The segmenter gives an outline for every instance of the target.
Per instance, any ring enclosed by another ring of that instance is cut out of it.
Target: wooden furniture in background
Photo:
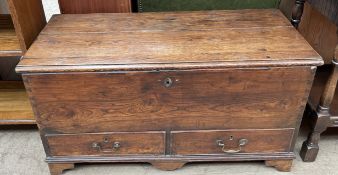
[[[294,8],[295,4],[295,0],[280,0],[279,3],[279,7],[278,7],[286,17],[290,20],[291,20],[292,16],[292,12]]]
[[[1,14],[0,19],[1,28],[0,31],[0,57],[9,56],[22,56],[27,50],[31,44],[45,25],[46,22],[42,5],[41,0],[29,0],[25,1],[17,0],[8,0],[8,4],[10,12],[10,14]]]
[[[291,19],[291,23],[295,26],[294,27],[298,28],[299,23],[300,23],[304,8],[304,4],[306,0],[293,0],[295,3],[293,7]]]
[[[131,2],[131,0],[59,0],[59,4],[61,13],[64,14],[75,14],[94,13],[128,13],[132,11]]]
[[[0,13],[0,57],[9,56],[21,56],[22,54],[22,50],[21,50],[18,38],[16,35],[11,15],[6,13]],[[1,3],[2,1],[1,7],[4,8],[8,8],[6,1],[2,0]]]
[[[315,8],[309,3],[305,3],[305,7],[303,15],[301,24],[299,27],[299,31],[306,39],[311,45],[323,58],[326,64],[331,64],[334,57],[336,46],[338,41],[336,35],[338,22],[331,20],[320,11]],[[331,12],[337,15],[336,20],[338,20],[338,10]],[[338,1],[333,0],[337,3],[337,10],[338,8]],[[328,2],[330,1],[325,1]]]
[[[29,104],[28,96],[26,92],[24,87],[23,82],[17,81],[0,81],[0,124],[33,124],[34,122],[34,118],[30,103]]]
[[[46,25],[46,21],[44,12],[41,0],[24,0],[26,1],[18,0],[8,0],[9,9],[13,20],[17,37],[18,37],[22,52],[25,53],[30,46],[44,27]]]
[[[133,6],[137,12],[152,12],[175,11],[190,11],[213,10],[227,10],[250,9],[260,9],[277,8],[281,10],[285,16],[291,19],[292,10],[295,4],[295,0],[245,0],[247,1],[239,0],[183,0],[185,1],[179,0],[133,0]]]
[[[303,144],[302,149],[300,154],[303,160],[307,162],[310,162],[315,160],[319,150],[319,147],[318,143],[320,138],[320,134],[325,131],[329,127],[338,127],[338,91],[337,89],[338,69],[338,0],[332,0],[320,1],[316,0],[309,0],[305,5],[304,12],[302,16],[302,20],[299,25],[299,31],[311,45],[323,58],[326,65],[320,68],[316,76],[314,85],[311,91],[309,102],[309,109],[313,111],[308,113],[313,120],[313,126],[308,138]]]
[[[302,116],[314,77],[316,66],[323,64],[322,60],[278,9],[261,10],[210,11],[200,12],[120,14],[95,14],[61,15],[54,16],[19,64],[16,70],[22,73],[25,85],[35,112],[51,173],[55,175],[59,174],[65,169],[74,168],[74,163],[93,162],[148,162],[161,169],[172,170],[182,167],[186,162],[205,161],[243,161],[264,160],[267,166],[272,166],[281,171],[289,171],[295,157],[293,150]]]
[[[247,1],[239,0],[134,0],[137,4],[138,9],[136,10],[139,12],[152,12],[175,11],[189,11],[212,10],[226,10],[247,9],[261,9],[274,8],[278,8],[280,0],[245,0]]]
[[[10,14],[0,14],[0,67],[6,67],[14,69],[15,65],[11,65],[25,53],[35,39],[46,23],[41,0],[9,0],[7,1],[0,1],[2,7],[8,6]],[[0,79],[0,124],[34,124],[35,122],[34,116],[22,83],[21,81],[8,81],[12,79],[2,76]],[[6,73],[0,71],[1,75],[7,74],[7,71],[12,71],[6,69]],[[5,61],[11,58],[15,61]]]

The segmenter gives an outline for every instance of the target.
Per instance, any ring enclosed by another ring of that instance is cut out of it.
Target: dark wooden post
[[[325,86],[324,91],[320,99],[320,101],[316,111],[316,116],[313,129],[309,135],[307,140],[303,143],[302,148],[300,154],[303,161],[308,162],[312,162],[316,159],[319,149],[318,143],[320,139],[320,134],[323,132],[330,126],[331,122],[330,106],[331,106],[335,93],[337,87],[338,75],[338,43],[336,46],[335,55],[332,61],[332,68],[331,73]],[[338,29],[337,31],[337,42],[338,40]]]
[[[298,28],[299,23],[300,23],[303,12],[304,6],[304,4],[306,0],[296,0],[295,2],[295,6],[293,7],[292,14],[291,22],[294,27],[297,28]]]

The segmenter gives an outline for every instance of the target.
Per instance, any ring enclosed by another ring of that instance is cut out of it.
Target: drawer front
[[[123,155],[160,155],[165,153],[165,132],[136,132],[134,133],[104,133],[82,134],[74,134],[52,135],[46,135],[47,142],[50,149],[50,154],[53,156],[67,156],[90,155],[106,156]]]
[[[292,68],[244,69],[209,70],[154,72],[100,73],[75,73],[24,75],[27,88],[37,115],[37,123],[48,132],[63,133],[122,132],[156,130],[188,130],[192,129],[207,130],[212,130],[224,128],[229,129],[243,129],[254,128],[261,129],[284,128],[294,128],[298,122],[305,105],[314,74],[309,67]]]
[[[258,130],[249,130],[229,130],[207,131],[179,131],[171,133],[172,139],[172,154],[177,155],[193,155],[216,154],[224,154],[247,153],[269,153],[286,152],[290,152],[290,146],[293,135],[294,129]]]

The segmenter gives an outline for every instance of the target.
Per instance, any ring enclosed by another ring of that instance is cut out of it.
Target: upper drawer
[[[213,70],[150,72],[91,73],[39,74],[24,75],[27,88],[37,115],[37,121],[42,128],[49,132],[66,133],[117,132],[156,130],[222,129],[275,128],[295,128],[305,105],[313,77],[313,71],[308,67],[295,67],[293,68],[264,68]]]
[[[46,135],[47,140],[50,150],[51,156],[66,156],[89,155],[107,156],[122,155],[157,155],[164,154],[165,150],[165,132],[136,132],[134,133],[101,133],[79,134]]]
[[[258,130],[250,129],[248,130],[230,130],[208,131],[175,131],[171,133],[172,139],[172,154],[183,155],[192,155],[215,154],[240,153],[269,153],[286,152],[290,152],[290,146],[293,135],[294,129],[274,129]]]

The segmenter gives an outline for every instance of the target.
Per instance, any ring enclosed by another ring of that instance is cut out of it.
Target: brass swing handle
[[[223,152],[226,153],[237,153],[241,152],[243,147],[248,143],[248,140],[246,139],[240,139],[238,142],[238,148],[237,150],[227,149],[225,147],[224,141],[222,140],[217,140],[216,143],[219,147],[221,147]]]
[[[92,144],[92,148],[104,153],[109,153],[116,152],[121,146],[119,142],[115,142],[112,144],[112,148],[110,149],[103,149],[100,144],[100,143],[95,142],[93,143]]]

